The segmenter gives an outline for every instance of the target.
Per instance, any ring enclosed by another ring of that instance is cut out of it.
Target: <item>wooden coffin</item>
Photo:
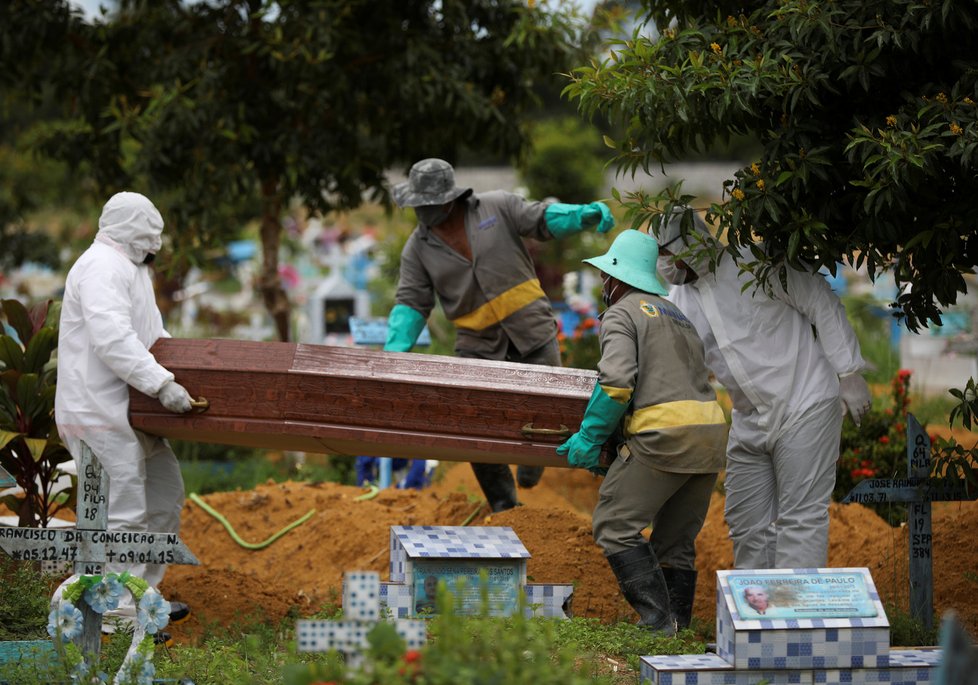
[[[168,412],[156,400],[133,390],[130,399],[130,424],[141,431],[173,439],[329,454],[381,456],[553,466],[567,466],[565,459],[556,455],[553,449],[578,428],[597,376],[595,371],[318,345],[214,339],[163,339],[152,348],[152,353],[195,398],[206,398],[208,408],[181,415]]]

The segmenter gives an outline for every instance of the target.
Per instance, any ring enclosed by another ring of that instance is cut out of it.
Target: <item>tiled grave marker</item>
[[[456,613],[472,615],[481,612],[481,596],[480,573],[484,571],[488,577],[489,615],[510,615],[518,610],[520,589],[526,594],[525,614],[558,618],[569,618],[573,587],[569,584],[542,584],[526,583],[526,564],[530,554],[510,527],[456,526],[392,526],[390,537],[390,582],[382,584],[381,599],[394,615],[400,617],[434,615],[433,595],[437,581],[442,580],[455,595]],[[460,593],[457,582],[465,580]]]
[[[935,649],[890,650],[889,644],[889,624],[871,576],[867,568],[824,568],[816,569],[774,569],[717,571],[717,654],[645,656],[640,659],[641,681],[662,685],[752,685],[759,682],[835,685],[845,683],[884,683],[902,685],[933,682],[942,651]]]
[[[12,528],[0,527],[0,547],[14,559],[36,561],[66,561],[74,564],[74,573],[82,575],[100,575],[106,563],[200,564],[197,559],[176,534],[138,531],[106,530],[109,486],[108,476],[91,450],[83,442],[79,463],[76,529]],[[77,642],[82,653],[97,655],[100,649],[102,615],[94,612],[83,599],[78,602],[84,621],[83,631]]]
[[[364,654],[368,646],[367,636],[370,631],[381,619],[380,581],[378,572],[356,571],[344,574],[343,597],[344,620],[299,620],[297,626],[298,650],[306,652],[323,652],[335,649],[344,655],[346,663],[351,669],[360,668],[363,664]],[[398,635],[405,640],[408,650],[421,648],[426,639],[426,624],[424,620],[396,619],[393,622]]]
[[[978,487],[967,482],[931,477],[930,439],[913,415],[907,414],[908,479],[868,479],[860,482],[848,494],[842,502],[872,503],[903,502],[908,503],[909,545],[910,615],[929,630],[933,625],[933,602],[931,502],[973,500],[978,498]]]

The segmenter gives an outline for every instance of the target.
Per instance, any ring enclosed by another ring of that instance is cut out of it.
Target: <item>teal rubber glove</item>
[[[578,205],[574,204],[555,203],[548,206],[545,211],[545,220],[548,229],[554,237],[559,239],[578,232],[586,228],[595,228],[600,233],[606,233],[614,227],[615,222],[611,212],[605,203],[597,201],[587,204]]]
[[[425,318],[416,310],[406,305],[396,304],[392,309],[388,318],[388,327],[387,338],[383,351],[409,352],[413,347],[425,326]]]
[[[599,460],[602,447],[611,435],[625,413],[628,405],[612,399],[597,382],[588,404],[579,430],[555,449],[558,455],[566,456],[570,465],[600,473]]]

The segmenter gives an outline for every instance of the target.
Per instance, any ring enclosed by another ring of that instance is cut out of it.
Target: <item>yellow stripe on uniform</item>
[[[628,418],[626,430],[629,434],[636,434],[651,431],[685,426],[696,425],[726,424],[722,409],[716,401],[704,401],[686,400],[670,402],[643,408],[636,411]]]
[[[452,320],[456,326],[476,331],[482,330],[490,326],[498,323],[527,305],[546,296],[538,279],[531,279],[506,291],[469,313]]]
[[[626,404],[631,401],[633,390],[632,388],[620,388],[604,385],[600,386],[609,397],[619,403]]]

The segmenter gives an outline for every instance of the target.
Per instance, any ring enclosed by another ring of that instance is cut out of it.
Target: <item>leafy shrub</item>
[[[60,306],[48,300],[29,309],[15,299],[0,300],[0,310],[6,325],[0,336],[0,463],[15,479],[25,494],[21,499],[12,495],[3,498],[2,503],[18,514],[21,527],[46,527],[50,519],[62,506],[73,506],[74,486],[65,497],[51,491],[58,476],[58,465],[72,458],[60,440],[54,418],[54,404],[56,384],[56,365],[54,357],[58,341],[58,326]]]
[[[907,473],[907,449],[906,445],[907,415],[910,402],[909,393],[911,374],[910,370],[900,370],[891,381],[890,406],[881,410],[874,408],[866,413],[858,426],[847,416],[843,425],[836,481],[833,498],[841,501],[859,482],[868,478],[882,478],[905,477]],[[892,525],[896,525],[905,519],[906,506],[893,504],[867,504]]]
[[[597,130],[583,123],[579,119],[569,117],[539,122],[532,133],[532,149],[520,166],[519,172],[532,198],[542,199],[551,196],[559,198],[562,202],[579,204],[594,201],[604,189],[604,159],[601,155],[604,148]]]
[[[55,584],[53,578],[42,574],[36,562],[16,561],[0,552],[0,636],[0,641],[15,641],[48,639],[46,631],[49,599]]]

